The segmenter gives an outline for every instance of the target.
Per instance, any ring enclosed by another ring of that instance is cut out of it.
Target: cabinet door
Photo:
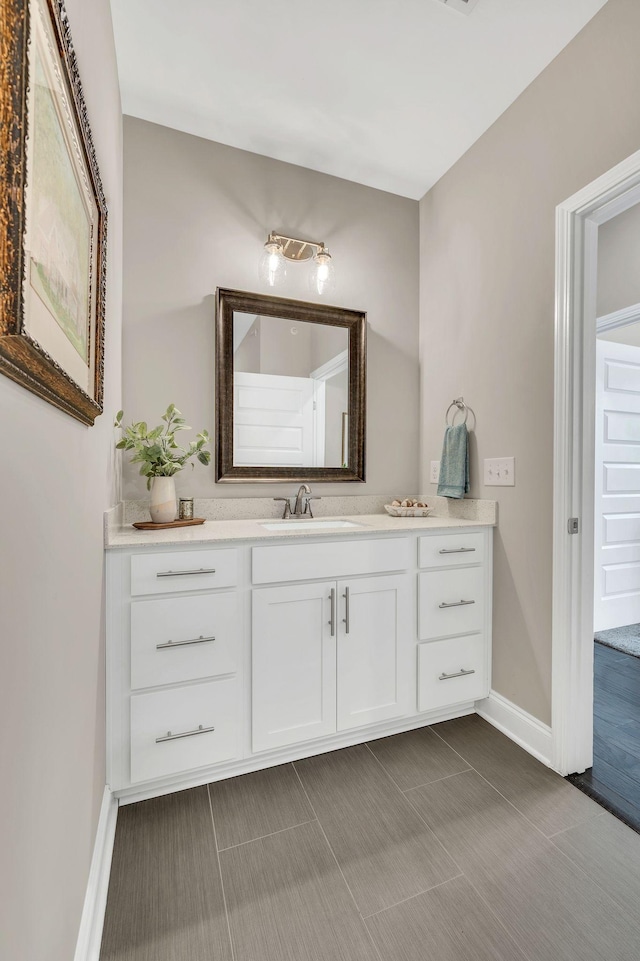
[[[252,623],[252,745],[254,753],[331,734],[336,730],[335,678],[336,674],[336,638],[332,634],[331,619],[331,592],[336,583],[311,583],[303,585],[253,590]]]
[[[410,675],[412,652],[415,648],[415,625],[411,613],[411,578],[407,575],[389,575],[362,579],[341,581],[338,585],[339,628],[337,662],[337,710],[338,730],[350,729],[404,715],[415,708]]]

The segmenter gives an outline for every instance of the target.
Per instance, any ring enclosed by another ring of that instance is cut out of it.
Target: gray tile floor
[[[475,715],[141,803],[120,808],[100,961],[579,961],[638,961],[640,954],[640,837],[564,780],[548,770]]]

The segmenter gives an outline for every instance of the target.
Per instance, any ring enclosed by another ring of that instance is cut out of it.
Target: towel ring
[[[469,412],[473,413],[475,423],[475,413],[472,408],[465,404],[463,397],[454,399],[447,409],[445,419],[446,426],[455,426],[455,418],[458,412],[464,412],[464,419],[462,423],[466,425]],[[449,424],[449,414],[453,407],[455,409],[452,417],[451,424]]]

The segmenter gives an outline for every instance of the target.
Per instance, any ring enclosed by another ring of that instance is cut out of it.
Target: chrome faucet
[[[305,515],[313,516],[310,501],[322,498],[312,496],[310,487],[306,484],[302,484],[299,489],[295,498],[295,503],[293,509],[291,507],[291,499],[288,497],[278,497],[273,499],[276,501],[284,501],[283,519],[297,518],[301,518]]]
[[[311,494],[311,490],[308,484],[302,484],[299,488],[296,497],[294,508],[292,512],[294,516],[299,517],[306,513],[309,508],[309,498]]]

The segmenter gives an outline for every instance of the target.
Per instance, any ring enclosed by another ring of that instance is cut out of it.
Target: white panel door
[[[411,660],[415,655],[415,625],[412,621],[411,585],[413,578],[409,575],[389,575],[338,582],[338,593],[337,716],[338,730],[354,728],[401,716],[415,709],[415,694],[411,680]]]
[[[259,589],[253,590],[252,623],[252,745],[254,753],[331,734],[336,731],[336,702],[335,698],[336,656],[335,619],[332,615],[332,589],[335,597],[335,582]]]
[[[594,629],[598,631],[640,622],[640,348],[606,341],[597,340],[597,351],[595,506],[595,562]]]
[[[316,466],[316,428],[314,412],[314,380],[306,378],[239,372],[234,372],[234,466]]]

